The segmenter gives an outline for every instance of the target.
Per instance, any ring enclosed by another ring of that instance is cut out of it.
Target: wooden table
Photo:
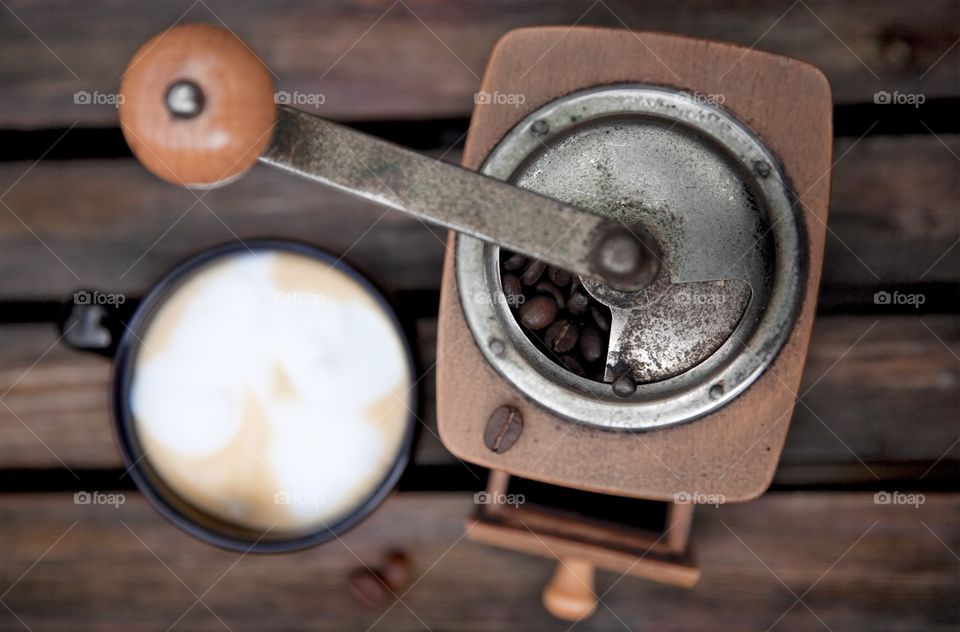
[[[318,111],[455,162],[487,54],[497,38],[509,29],[531,25],[576,23],[676,32],[732,41],[807,60],[823,69],[834,88],[836,132],[832,203],[822,290],[802,395],[772,491],[754,503],[698,509],[693,536],[703,568],[703,581],[691,591],[600,573],[600,611],[577,629],[689,630],[954,630],[960,628],[960,318],[960,115],[959,1],[694,2],[460,0],[307,2],[50,0],[4,0],[0,14],[0,572],[0,629],[189,629],[566,630],[539,605],[539,592],[553,570],[550,561],[481,547],[463,540],[463,522],[485,473],[464,468],[436,439],[432,370],[421,380],[421,440],[401,491],[344,540],[288,556],[241,556],[201,544],[165,522],[130,485],[113,444],[107,403],[108,361],[66,349],[58,339],[62,307],[79,287],[122,293],[132,302],[175,263],[209,246],[234,239],[270,236],[304,239],[341,254],[385,288],[414,332],[422,367],[433,366],[443,232],[259,166],[236,185],[212,191],[198,204],[193,194],[156,181],[133,161],[120,138],[113,106],[75,103],[75,93],[112,95],[129,57],[151,34],[180,20],[223,22],[243,36],[267,61],[283,90],[325,95]],[[366,610],[349,597],[348,572],[396,547],[413,560],[415,583],[387,612]],[[79,490],[124,494],[120,506],[75,504]],[[923,294],[922,307],[876,304],[874,293]],[[924,96],[919,107],[874,102],[880,92]],[[922,505],[876,503],[880,491],[922,495]]]

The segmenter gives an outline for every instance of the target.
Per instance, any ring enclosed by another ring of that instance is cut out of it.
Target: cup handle
[[[95,303],[78,300],[77,297],[92,296],[97,294],[91,291],[82,290],[74,293],[74,299],[67,303],[66,315],[60,323],[61,339],[65,345],[75,350],[91,352],[111,358],[113,357],[123,329],[123,315],[117,313],[117,308]]]

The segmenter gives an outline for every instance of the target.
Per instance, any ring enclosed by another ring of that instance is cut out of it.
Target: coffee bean
[[[532,260],[527,265],[521,277],[523,284],[527,286],[532,286],[539,280],[546,268],[546,264],[540,261]]]
[[[382,577],[390,589],[395,593],[400,593],[406,586],[409,582],[411,574],[410,560],[403,552],[395,551],[387,555],[382,567],[381,572]]]
[[[380,610],[386,608],[395,598],[393,593],[379,573],[367,568],[360,568],[352,572],[349,578],[349,585],[350,591],[354,598],[363,605],[371,609]]]
[[[565,286],[571,281],[571,274],[565,270],[551,266],[548,269],[548,276],[550,279],[556,286],[561,287]]]
[[[602,332],[609,332],[610,328],[610,317],[609,313],[595,305],[590,307],[590,311],[594,321]]]
[[[579,348],[582,355],[585,360],[592,363],[601,358],[603,351],[604,344],[600,333],[595,327],[587,325],[582,331],[579,338]]]
[[[520,279],[514,274],[507,273],[502,275],[502,288],[507,301],[508,305],[515,308],[523,303],[522,285]]]
[[[564,320],[558,320],[551,325],[546,331],[544,335],[544,341],[549,348],[560,353],[565,353],[571,350],[576,345],[579,335],[576,326],[568,321]]]
[[[502,264],[503,268],[510,271],[515,271],[520,269],[526,262],[526,257],[520,254],[513,254],[513,255],[505,259]]]
[[[563,309],[565,305],[565,301],[562,292],[554,285],[548,281],[544,280],[537,283],[535,287],[536,292],[548,294],[553,297],[557,304],[559,309]]]
[[[538,295],[523,303],[520,309],[520,319],[523,324],[532,330],[540,330],[550,325],[555,319],[557,312],[557,304],[552,297],[545,295]]]
[[[561,361],[564,367],[569,371],[581,377],[585,377],[585,373],[583,367],[579,361],[572,356],[568,355],[561,357]]]
[[[501,454],[511,449],[519,438],[523,430],[523,418],[519,411],[510,406],[502,406],[493,412],[488,421],[483,437],[485,446],[494,453]]]
[[[567,302],[566,305],[571,314],[577,315],[581,315],[585,313],[589,305],[589,299],[587,295],[581,291],[575,291],[571,296]]]

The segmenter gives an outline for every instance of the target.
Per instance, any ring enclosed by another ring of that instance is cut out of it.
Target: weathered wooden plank
[[[0,527],[4,534],[0,564],[0,583],[8,609],[0,609],[0,626],[3,630],[84,628],[108,630],[168,629],[214,630],[311,629],[338,630],[436,630],[565,629],[569,626],[550,618],[539,604],[539,595],[555,564],[551,560],[490,549],[463,539],[463,518],[473,508],[468,494],[397,494],[358,528],[334,542],[296,554],[266,556],[233,554],[199,543],[166,522],[133,492],[120,507],[74,504],[70,493],[8,495],[0,498]],[[753,503],[698,509],[692,538],[704,573],[698,586],[687,591],[601,571],[597,584],[603,603],[594,617],[576,626],[583,630],[643,629],[697,630],[812,630],[824,626],[834,630],[954,630],[960,621],[957,602],[960,495],[929,494],[921,506],[874,504],[873,493],[772,493]],[[348,595],[347,574],[362,563],[376,565],[386,552],[399,547],[411,557],[415,584],[387,614],[362,608]]]
[[[56,327],[42,325],[0,326],[0,468],[51,468],[68,467],[72,469],[115,468],[122,466],[113,438],[109,397],[110,361],[96,354],[74,351],[59,343]],[[416,385],[420,400],[417,415],[420,432],[414,460],[424,463],[450,463],[454,458],[442,447],[437,434],[433,371],[435,360],[436,323],[432,318],[418,323],[414,345],[417,363],[423,373]]]
[[[823,69],[830,80],[838,103],[871,102],[876,91],[922,93],[928,98],[958,95],[955,71],[960,50],[951,47],[958,37],[956,0],[916,3],[897,0],[834,3],[824,0],[795,3],[785,0],[744,3],[727,0],[706,5],[694,0],[666,4],[650,1],[516,0],[427,0],[312,3],[299,0],[259,3],[252,0],[208,0],[204,3],[102,0],[32,2],[27,0],[9,0],[0,21],[4,53],[0,58],[0,127],[66,126],[78,121],[84,124],[111,124],[117,119],[113,105],[75,105],[74,93],[114,94],[128,60],[145,40],[179,20],[223,22],[250,42],[277,76],[276,83],[286,91],[325,95],[321,114],[344,119],[461,116],[468,115],[488,54],[498,38],[510,29],[551,24],[577,24],[673,32],[733,42],[808,61]]]
[[[102,162],[40,163],[13,188],[0,205],[0,267],[6,272],[1,291],[8,296],[71,295],[76,287],[93,287],[112,292],[140,294],[178,263],[204,249],[223,242],[266,237],[301,240],[332,251],[363,271],[387,290],[438,287],[446,232],[416,220],[259,164],[235,185],[196,194],[157,180],[132,159]],[[8,188],[30,165],[0,165],[0,181]]]
[[[784,465],[806,465],[849,462],[860,464],[864,480],[875,481],[882,473],[873,471],[861,462],[933,461],[942,458],[955,461],[960,457],[958,417],[960,401],[960,321],[954,315],[941,316],[857,317],[824,317],[815,321],[808,359],[800,389],[801,403],[797,405],[783,456]]]
[[[64,298],[80,285],[137,295],[145,290],[175,264],[202,249],[231,239],[269,236],[302,239],[343,255],[388,290],[438,288],[444,247],[442,230],[260,165],[231,186],[207,192],[199,204],[194,194],[154,179],[132,160],[54,162],[0,164],[0,191],[12,187],[0,207],[0,267],[5,273],[0,292],[6,298]],[[960,281],[960,214],[955,210],[960,191],[955,154],[960,153],[960,136],[920,137],[909,136],[838,140],[823,285],[827,291],[836,286],[896,287],[919,282]],[[448,152],[444,158],[457,161],[456,152]],[[430,186],[427,172],[422,186]]]
[[[825,317],[816,321],[802,390],[803,402],[797,406],[783,457],[784,475],[778,482],[798,481],[807,484],[875,481],[904,478],[905,469],[884,467],[882,463],[915,462],[922,472],[943,456],[947,463],[958,460],[956,412],[960,409],[960,324],[952,316]],[[108,362],[97,356],[74,352],[55,344],[56,333],[51,325],[0,326],[0,393],[7,393],[0,402],[0,468],[59,468],[65,463],[72,468],[115,468],[121,466],[110,429],[107,394],[109,374]],[[428,371],[419,386],[423,399],[419,417],[424,424],[415,460],[422,464],[455,462],[437,439],[432,370],[435,359],[435,320],[420,321],[417,346],[422,369]],[[743,450],[763,448],[760,442]]]
[[[960,216],[960,181],[957,157],[960,153],[960,136],[918,136],[841,139],[835,143],[831,203],[822,282],[827,287],[839,285],[872,285],[894,287],[899,283],[957,281],[960,274]]]

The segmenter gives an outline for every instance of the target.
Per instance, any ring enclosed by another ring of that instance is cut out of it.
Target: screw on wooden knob
[[[276,111],[273,82],[266,66],[242,41],[229,31],[217,26],[202,24],[185,24],[156,35],[134,55],[121,82],[120,122],[127,142],[138,159],[153,173],[166,181],[187,186],[210,187],[236,178],[253,165],[271,140]]]
[[[544,590],[542,597],[545,608],[555,617],[570,621],[578,621],[591,615],[597,608],[598,600],[594,590],[594,567],[590,562],[581,559],[567,558],[559,561],[553,577]]]

